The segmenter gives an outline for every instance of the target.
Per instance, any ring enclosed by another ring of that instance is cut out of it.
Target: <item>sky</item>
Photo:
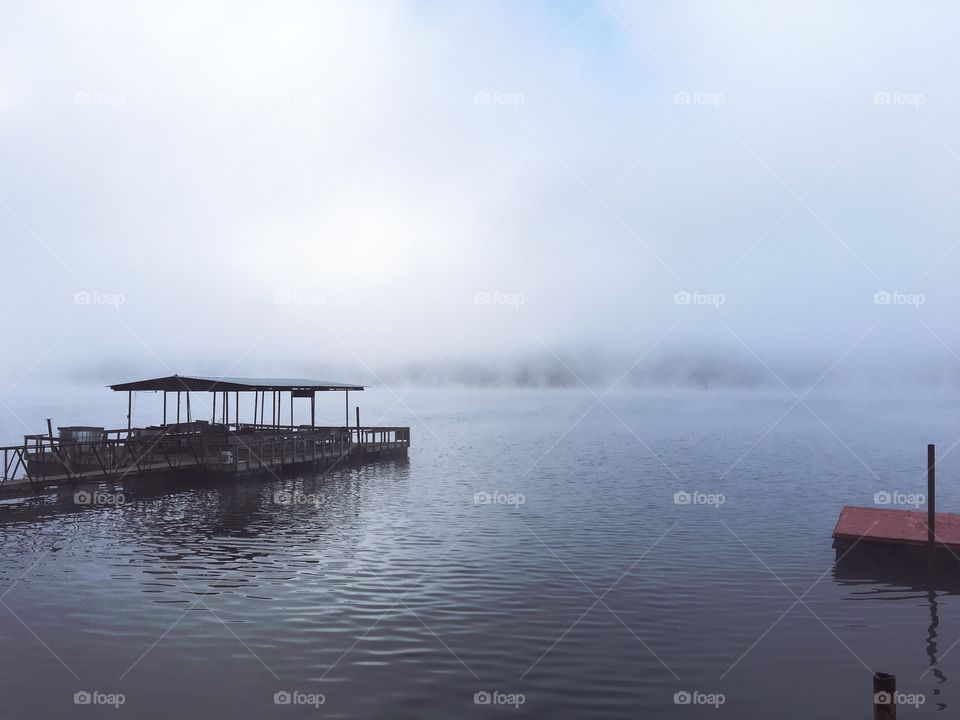
[[[369,382],[608,383],[621,379],[719,385],[783,384],[799,390],[821,381],[960,385],[960,335],[955,318],[960,298],[960,122],[958,4],[945,2],[639,2],[635,1],[519,2],[58,2],[0,1],[0,222],[4,351],[0,356],[0,397],[21,384],[70,380],[105,382],[170,374],[296,375]]]

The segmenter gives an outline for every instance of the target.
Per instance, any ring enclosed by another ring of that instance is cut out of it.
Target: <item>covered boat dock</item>
[[[294,378],[217,377],[176,375],[110,385],[111,390],[127,393],[126,428],[114,429],[95,426],[63,426],[55,437],[50,419],[45,434],[26,435],[22,444],[4,447],[0,496],[25,496],[65,485],[104,481],[113,483],[169,475],[212,474],[220,476],[240,476],[252,473],[277,474],[287,469],[329,468],[342,463],[363,463],[406,456],[410,443],[410,427],[361,427],[358,406],[355,426],[350,426],[350,392],[364,391],[363,385]],[[344,425],[319,427],[316,423],[316,401],[318,392],[344,392]],[[163,409],[159,424],[135,426],[133,397],[136,392],[162,393]],[[209,392],[211,401],[210,417],[197,418],[190,395]],[[309,400],[309,423],[295,424],[294,403],[298,400]],[[242,409],[241,396],[247,398],[246,416]],[[253,413],[248,412],[252,393]]]

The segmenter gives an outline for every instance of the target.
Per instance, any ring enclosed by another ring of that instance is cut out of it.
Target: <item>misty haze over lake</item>
[[[554,352],[593,381],[592,368],[613,380],[643,354],[635,373],[646,381],[741,385],[767,380],[755,354],[779,374],[814,379],[843,356],[835,371],[885,381],[958,384],[957,334],[958,151],[952,4],[927,2],[909,12],[870,3],[755,4],[525,3],[290,3],[278,8],[218,3],[74,7],[12,2],[0,29],[7,70],[0,86],[2,169],[0,228],[4,241],[7,349],[0,360],[5,375],[55,380],[71,374],[113,380],[178,370],[218,374],[353,369],[381,373],[438,365],[437,381],[565,384]]]

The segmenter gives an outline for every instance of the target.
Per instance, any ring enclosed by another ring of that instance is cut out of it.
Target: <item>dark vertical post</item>
[[[178,426],[181,421],[181,392],[177,390],[177,404],[176,419]]]
[[[128,422],[128,434],[132,427],[132,391],[128,391],[128,412],[127,416]]]
[[[229,427],[230,416],[229,415],[229,395],[227,390],[223,391],[224,415],[224,420],[225,424]]]
[[[895,701],[896,689],[896,677],[891,674],[877,672],[873,676],[874,720],[896,720],[896,705]]]
[[[235,416],[235,422],[239,430],[240,419],[239,416],[240,403],[239,402],[239,391],[235,391],[235,408],[234,412]]]
[[[315,427],[315,408],[316,392],[314,391],[311,395],[311,427]]]
[[[290,426],[292,427],[294,424],[294,403],[293,392],[291,389],[290,394]]]
[[[211,393],[213,398],[212,407],[212,411],[211,424],[216,424],[216,409],[217,401],[216,403],[217,394],[215,391]]]
[[[46,421],[48,430],[48,436],[51,440],[53,439],[52,424],[52,420],[48,418]]]
[[[162,396],[163,394],[163,425],[166,426],[167,424],[167,391],[163,391]]]
[[[259,403],[259,392],[255,390],[254,399],[255,403],[254,404],[254,409],[253,418],[254,424],[257,424],[257,420]]]
[[[927,504],[928,516],[927,520],[928,530],[928,567],[933,570],[935,563],[936,535],[935,533],[936,513],[935,482],[935,444],[928,444],[927,449]]]
[[[356,413],[356,425],[359,435],[360,425],[360,412],[359,405],[355,407]]]
[[[189,390],[185,392],[186,399],[187,421],[188,424],[192,422],[191,407],[190,398],[190,394]]]
[[[349,429],[349,392],[348,389],[345,393],[345,426]]]

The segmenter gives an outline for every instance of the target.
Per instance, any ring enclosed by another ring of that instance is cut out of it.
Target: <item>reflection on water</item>
[[[608,402],[643,444],[589,396],[571,392],[514,394],[433,392],[413,395],[418,418],[395,418],[424,426],[407,462],[348,469],[323,476],[123,489],[128,502],[116,508],[78,508],[65,498],[3,511],[6,522],[0,529],[0,642],[5,710],[12,718],[71,716],[73,693],[84,689],[125,693],[128,702],[116,713],[142,717],[320,717],[316,710],[274,705],[276,692],[323,693],[322,716],[350,718],[488,717],[501,710],[474,703],[477,693],[524,695],[515,716],[560,718],[711,717],[851,718],[872,713],[870,670],[894,672],[901,690],[930,697],[914,716],[957,706],[949,678],[957,676],[960,588],[834,566],[830,534],[841,504],[871,502],[878,481],[819,422],[802,412],[790,413],[745,456],[745,452],[789,406],[792,399],[625,395]],[[850,402],[810,401],[816,412],[893,487],[908,488],[914,473],[922,484],[923,418],[930,408],[858,411]],[[678,492],[724,493],[722,507],[674,504]],[[725,696],[718,710],[674,702],[695,692]],[[476,493],[524,495],[522,505],[474,504]],[[960,496],[945,483],[940,502],[960,507]],[[947,456],[941,466],[944,478],[953,471]]]
[[[947,678],[938,666],[937,647],[937,630],[939,626],[939,609],[936,592],[930,588],[927,595],[930,609],[930,624],[927,637],[927,653],[930,663],[930,671],[940,684],[947,682]],[[937,706],[938,710],[946,709],[946,703],[939,701],[942,689],[935,687],[932,691],[933,695],[938,701]]]

